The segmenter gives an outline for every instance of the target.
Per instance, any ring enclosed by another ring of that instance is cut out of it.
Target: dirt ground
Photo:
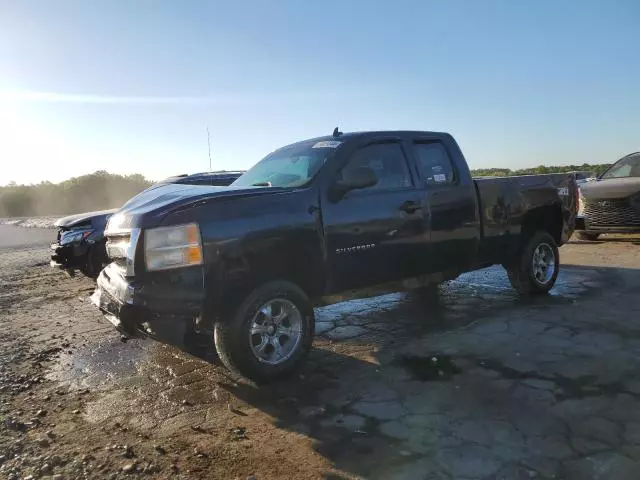
[[[310,358],[295,378],[262,388],[228,376],[209,349],[187,353],[146,340],[124,342],[89,301],[94,282],[81,276],[71,278],[47,266],[46,232],[28,233],[15,227],[2,226],[0,246],[0,478],[101,479],[137,478],[208,479],[337,478],[424,479],[639,479],[640,471],[640,238],[619,237],[591,243],[572,242],[561,249],[563,271],[551,295],[526,302],[512,294],[502,269],[494,268],[469,274],[442,286],[437,296],[403,292],[317,309],[317,338]]]

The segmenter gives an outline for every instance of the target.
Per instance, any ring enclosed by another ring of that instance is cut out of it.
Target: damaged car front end
[[[72,274],[77,270],[90,277],[95,278],[108,260],[105,248],[104,228],[109,218],[116,210],[103,210],[105,211],[90,212],[61,218],[54,224],[58,229],[56,242],[51,245],[51,259],[50,263],[52,267],[62,269]]]

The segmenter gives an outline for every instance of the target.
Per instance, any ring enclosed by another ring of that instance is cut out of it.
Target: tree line
[[[598,176],[604,172],[612,164],[598,164],[592,165],[587,163],[580,165],[554,166],[541,166],[516,170],[505,168],[473,169],[472,176],[496,176],[500,177],[507,176],[526,175],[547,174],[573,172],[591,172],[594,176]]]
[[[153,183],[138,174],[128,175],[111,174],[105,171],[98,171],[91,174],[75,177],[59,183],[43,182],[32,185],[18,185],[13,182],[6,186],[0,186],[0,217],[12,217],[58,215],[77,213],[119,207],[130,198]]]
[[[59,183],[43,182],[33,185],[17,185],[13,182],[6,186],[0,186],[0,217],[14,217],[70,214],[119,207],[130,198],[153,183],[140,174],[126,175],[111,174],[105,171],[98,171],[91,174],[75,177]],[[471,171],[474,176],[504,176],[557,173],[584,171],[599,175],[611,165],[601,164],[595,165],[583,164],[581,165],[555,166],[540,166],[532,168],[513,170],[505,168],[476,169]]]

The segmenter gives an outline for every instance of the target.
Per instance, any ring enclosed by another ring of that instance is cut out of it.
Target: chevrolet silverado
[[[92,300],[119,330],[128,335],[145,335],[177,345],[188,331],[212,340],[223,363],[233,371],[257,381],[268,381],[293,371],[311,349],[314,330],[314,307],[333,294],[384,284],[432,285],[455,278],[462,273],[496,264],[503,265],[515,290],[524,296],[549,292],[559,273],[559,247],[572,235],[577,208],[577,186],[572,174],[473,179],[460,148],[450,134],[418,131],[392,131],[341,133],[336,129],[332,135],[299,142],[273,151],[228,187],[168,184],[136,196],[111,217],[106,229],[107,251],[112,262],[101,272]]]

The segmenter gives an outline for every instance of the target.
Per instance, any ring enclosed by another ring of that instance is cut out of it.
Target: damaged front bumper
[[[50,245],[51,256],[50,265],[54,268],[66,269],[69,270],[81,267],[87,254],[87,245],[80,245],[80,246],[72,244],[61,245],[60,243],[54,243]]]
[[[97,280],[97,287],[91,298],[92,303],[102,311],[105,318],[120,332],[128,337],[150,337],[163,343],[182,346],[186,334],[193,330],[194,321],[201,313],[202,298],[190,292],[185,292],[181,289],[174,287],[170,294],[163,288],[152,282],[141,284],[124,276],[122,268],[113,262],[101,272]]]

